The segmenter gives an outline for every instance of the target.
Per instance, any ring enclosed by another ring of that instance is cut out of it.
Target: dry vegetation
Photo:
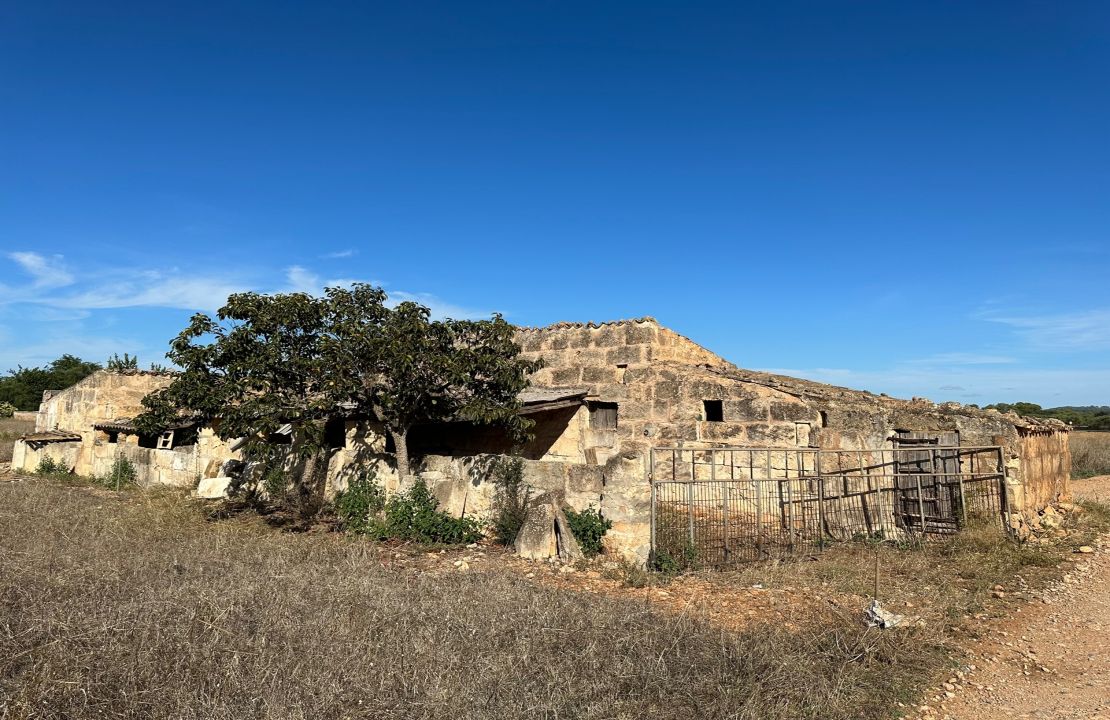
[[[284,535],[239,521],[208,523],[177,496],[116,495],[29,479],[0,485],[0,695],[5,700],[1,717],[283,718],[736,717],[882,717],[892,698],[909,696],[912,676],[925,671],[930,656],[911,637],[865,629],[857,617],[830,611],[821,633],[793,634],[770,625],[739,633],[724,632],[695,617],[658,613],[642,602],[600,602],[588,595],[538,586],[509,573],[391,571],[376,546],[331,535]]]
[[[21,414],[11,418],[0,418],[0,463],[11,462],[14,441],[23,435],[33,431],[35,426],[35,421],[33,417],[29,419]]]
[[[110,492],[34,479],[0,484],[0,718],[516,718],[884,718],[950,667],[952,628],[978,609],[990,585],[1021,572],[1032,583],[1067,550],[1028,550],[1001,541],[997,530],[981,528],[954,542],[908,550],[860,545],[833,549],[818,561],[755,566],[742,572],[670,580],[666,593],[706,582],[724,592],[756,583],[795,589],[816,599],[801,630],[775,620],[731,624],[697,609],[680,612],[647,601],[639,589],[605,598],[529,580],[506,561],[460,573],[444,561],[420,563],[424,550],[391,549],[335,534],[282,534],[249,517],[213,522],[178,494]],[[925,625],[886,631],[865,628],[860,611],[872,584],[875,552],[883,567],[882,593],[896,611],[923,615]],[[632,584],[661,582],[629,574]],[[407,564],[395,562],[396,552],[409,552]]]
[[[1110,432],[1088,432],[1076,431],[1069,434],[1069,443],[1072,455],[1072,478],[1084,478],[1110,474]]]

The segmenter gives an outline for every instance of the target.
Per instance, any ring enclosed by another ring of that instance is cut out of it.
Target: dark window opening
[[[268,436],[266,442],[270,444],[279,445],[292,445],[292,432],[287,433],[273,433]]]
[[[822,409],[820,412],[820,417],[821,427],[828,427],[828,413]]]
[[[325,440],[329,449],[341,449],[346,447],[346,424],[344,418],[329,418],[325,425]]]
[[[159,436],[155,435],[139,435],[138,445],[143,448],[152,449],[156,449],[158,445]]]
[[[617,428],[618,418],[618,404],[607,402],[589,402],[588,405],[590,420],[590,427],[593,429],[613,429]]]
[[[119,432],[113,432],[109,431],[107,434],[107,442],[111,444],[117,444],[118,440]]]
[[[724,422],[723,401],[719,400],[703,400],[705,420],[711,422]]]

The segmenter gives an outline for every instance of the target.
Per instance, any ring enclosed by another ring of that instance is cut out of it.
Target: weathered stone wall
[[[1070,494],[1070,479],[1071,457],[1067,433],[1059,431],[1026,430],[1021,432],[1020,447],[1020,459],[1024,497],[1020,508],[1027,511],[1039,509],[1068,498]]]
[[[141,399],[148,394],[169,384],[173,376],[164,373],[132,372],[117,372],[102,370],[94,373],[72,386],[58,392],[48,393],[41,404],[36,420],[36,432],[56,429],[77,432],[91,431],[94,423],[101,421],[130,418],[142,412]]]

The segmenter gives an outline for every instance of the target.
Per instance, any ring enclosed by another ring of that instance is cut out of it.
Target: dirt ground
[[[1075,568],[1041,597],[1016,603],[1011,618],[995,625],[992,632],[972,646],[970,664],[959,671],[964,677],[954,676],[946,687],[938,688],[927,705],[916,709],[920,715],[957,720],[982,720],[1002,718],[1110,720],[1110,537],[1091,554],[1078,554]],[[1110,474],[1072,482],[1075,497],[1110,501]]]

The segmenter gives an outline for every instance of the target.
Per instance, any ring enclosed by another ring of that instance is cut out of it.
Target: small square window
[[[704,417],[706,421],[713,422],[723,422],[723,401],[719,400],[703,400],[704,409]]]

